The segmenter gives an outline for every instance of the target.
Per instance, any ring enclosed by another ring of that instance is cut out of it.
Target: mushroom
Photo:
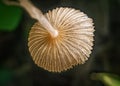
[[[79,10],[75,10],[74,8],[62,7],[51,10],[53,11],[48,11],[48,13],[44,14],[37,8],[28,0],[19,0],[21,6],[27,10],[31,17],[37,20],[37,21],[32,27],[29,34],[28,40],[28,44],[29,50],[34,62],[40,67],[51,72],[59,72],[64,71],[71,68],[76,65],[85,63],[88,59],[90,56],[93,44],[94,38],[94,30],[93,21],[90,17],[89,19],[88,16]]]

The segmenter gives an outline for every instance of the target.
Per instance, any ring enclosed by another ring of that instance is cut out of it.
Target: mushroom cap
[[[93,21],[90,17],[89,19],[88,16],[79,10],[76,10],[72,8],[60,7],[62,8],[57,8],[50,11],[44,15],[55,29],[57,30],[59,35],[56,37],[55,38],[51,36],[47,30],[39,23],[38,22],[34,24],[30,31],[28,39],[28,44],[29,50],[34,62],[40,67],[44,68],[46,70],[53,72],[59,72],[64,71],[71,68],[76,65],[85,63],[86,59],[87,61],[90,56],[93,44],[93,40],[94,33],[93,35],[94,30]]]

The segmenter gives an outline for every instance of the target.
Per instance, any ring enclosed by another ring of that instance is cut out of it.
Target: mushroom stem
[[[50,23],[39,9],[34,6],[29,0],[19,0],[19,2],[20,6],[24,8],[29,14],[32,18],[36,19],[46,30],[50,33],[53,38],[57,37],[58,36],[58,32]],[[7,1],[7,5],[8,3],[8,2],[12,3],[10,2],[12,1],[6,0],[3,2]],[[15,4],[13,5],[19,5],[15,2],[14,1]],[[11,5],[12,5],[12,4],[8,4]],[[13,3],[13,0],[12,2]]]

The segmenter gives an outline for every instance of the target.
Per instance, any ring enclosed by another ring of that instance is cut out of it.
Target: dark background
[[[0,86],[104,86],[101,82],[92,80],[91,78],[91,74],[94,73],[104,72],[111,73],[115,74],[120,76],[120,0],[32,0],[33,3],[45,13],[49,10],[51,10],[54,8],[62,6],[73,7],[73,8],[81,10],[94,20],[95,31],[95,35],[94,48],[91,55],[89,59],[85,64],[76,66],[74,68],[64,72],[60,73],[53,73],[46,71],[43,69],[34,64],[30,55],[27,44],[28,43],[27,39],[30,28],[33,24],[34,24],[35,20],[31,19],[27,12],[23,9],[24,12],[21,20],[19,24],[16,29],[16,30],[10,32],[4,31],[0,31]]]

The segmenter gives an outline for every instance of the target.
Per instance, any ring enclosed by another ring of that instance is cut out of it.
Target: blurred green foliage
[[[101,81],[107,86],[120,86],[120,77],[114,74],[106,73],[93,73],[92,75],[92,79],[96,80],[100,80]]]
[[[12,72],[5,69],[1,69],[3,70],[0,70],[0,86],[7,86],[9,82],[10,82],[13,77],[13,76]]]
[[[2,1],[0,1],[0,30],[5,31],[13,31],[15,28],[16,30],[16,28],[18,25],[21,19],[22,15],[22,9],[20,7],[14,6],[8,6],[2,3]]]

